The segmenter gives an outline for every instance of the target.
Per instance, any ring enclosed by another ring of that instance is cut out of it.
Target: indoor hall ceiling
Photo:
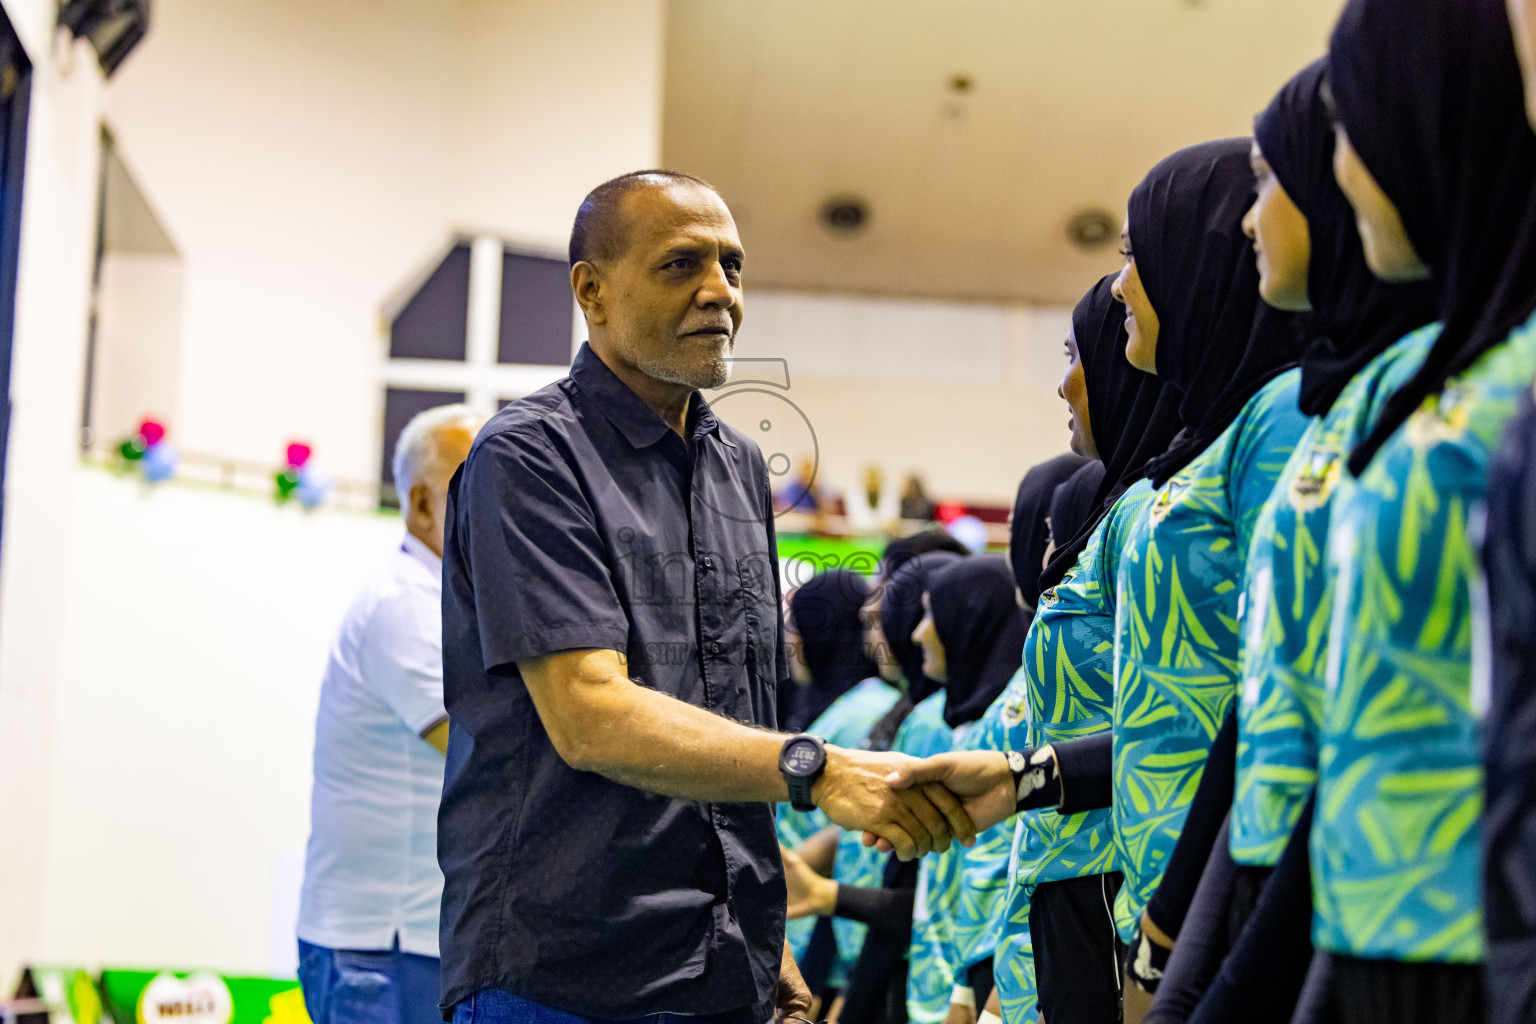
[[[667,166],[696,174],[716,184],[734,210],[747,251],[749,286],[1068,304],[1120,261],[1115,243],[1087,252],[1068,240],[1067,224],[1080,209],[1102,208],[1119,224],[1128,192],[1155,162],[1182,145],[1250,131],[1252,118],[1291,74],[1322,53],[1343,0],[668,0],[662,157]],[[863,198],[870,213],[863,230],[840,236],[821,225],[821,208],[830,196]]]

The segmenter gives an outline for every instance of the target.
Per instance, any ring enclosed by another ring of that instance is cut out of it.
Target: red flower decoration
[[[312,450],[309,445],[299,442],[289,443],[286,451],[287,465],[302,468],[311,456]]]

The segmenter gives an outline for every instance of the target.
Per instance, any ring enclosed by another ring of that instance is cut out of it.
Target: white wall
[[[131,479],[84,467],[69,478],[71,539],[60,578],[70,616],[63,628],[63,680],[56,697],[47,871],[42,883],[43,927],[27,953],[44,961],[192,966],[263,973],[273,969],[271,931],[289,932],[280,952],[295,956],[283,895],[273,901],[274,870],[284,882],[284,860],[297,856],[307,836],[314,720],[319,684],[333,630],[368,570],[397,544],[403,526],[396,517],[276,506],[257,497],[173,484],[151,490]]]
[[[98,314],[90,421],[93,432],[110,444],[132,432],[146,414],[164,422],[177,412],[181,355],[181,327],[184,269],[180,258],[172,255],[133,253],[109,253],[103,258],[97,302]]]
[[[67,683],[62,657],[70,637],[61,557],[71,541],[68,525],[74,495],[70,484],[80,412],[87,300],[93,250],[99,131],[95,118],[102,82],[88,47],[50,47],[50,29],[56,6],[49,0],[7,0],[5,7],[34,63],[12,370],[12,410],[7,457],[6,502],[0,564],[0,821],[7,822],[8,841],[0,843],[0,985],[20,955],[38,943],[47,909],[42,883],[52,856],[45,837],[61,812],[53,799],[53,741],[57,733],[55,708]]]
[[[385,348],[380,306],[459,230],[481,231],[561,251],[574,210],[587,189],[608,177],[659,161],[661,0],[599,0],[576,10],[558,0],[227,0],[165,0],[156,4],[154,29],[113,80],[107,94],[107,117],[125,163],[186,259],[186,300],[179,405],[170,422],[174,439],[185,447],[250,460],[273,460],[291,437],[308,438],[329,470],[346,479],[370,480],[377,474],[381,391],[377,369]]]
[[[1067,449],[1067,409],[1055,390],[1064,370],[1063,344],[1070,327],[1070,310],[754,291],[748,290],[746,317],[738,340],[737,355],[746,358],[778,357],[788,362],[791,399],[809,420],[819,446],[822,481],[844,491],[856,486],[865,465],[878,464],[896,484],[910,471],[921,471],[933,496],[1008,505],[1026,469]],[[797,460],[803,450],[785,452]],[[728,402],[721,413],[730,419]]]
[[[23,957],[122,963],[175,962],[265,973],[272,965],[268,932],[306,812],[312,706],[326,637],[387,521],[350,517],[285,520],[259,502],[170,490],[140,498],[131,487],[75,468],[102,122],[184,259],[175,409],[162,411],[177,445],[234,458],[274,461],[292,436],[306,437],[335,475],[368,480],[377,464],[383,301],[458,229],[473,228],[553,246],[581,194],[598,180],[659,159],[660,0],[600,0],[576,10],[560,0],[158,0],[151,35],[105,86],[88,47],[52,48],[53,0],[2,0],[37,67],[30,127],[0,590],[0,815],[12,840],[0,846],[0,987]],[[593,128],[594,107],[612,122]]]

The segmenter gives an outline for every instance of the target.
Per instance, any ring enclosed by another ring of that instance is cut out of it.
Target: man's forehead
[[[633,191],[625,197],[625,213],[631,244],[653,249],[681,244],[720,243],[740,244],[733,218],[723,200],[714,192],[706,187],[688,182],[670,182],[663,185]]]

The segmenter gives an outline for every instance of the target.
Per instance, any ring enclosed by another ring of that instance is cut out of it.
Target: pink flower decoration
[[[308,444],[297,442],[288,445],[286,453],[287,465],[295,467],[303,467],[311,456],[312,450]]]
[[[166,430],[163,424],[153,419],[145,418],[138,427],[138,434],[143,440],[146,449],[154,446],[164,438]]]

